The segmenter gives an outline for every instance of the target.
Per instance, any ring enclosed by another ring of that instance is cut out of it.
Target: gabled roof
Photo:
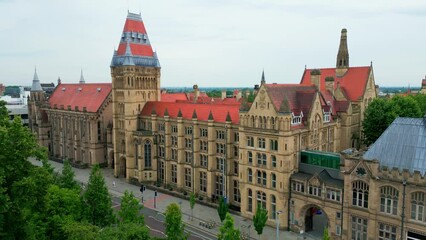
[[[362,157],[365,159],[370,160],[378,160],[381,166],[385,166],[389,168],[393,168],[395,167],[402,171],[403,169],[407,169],[411,172],[420,171],[422,175],[426,173],[426,118],[396,118],[392,123]]]
[[[87,83],[83,84],[59,84],[48,100],[50,107],[54,108],[55,103],[58,109],[62,104],[66,110],[69,104],[74,112],[76,106],[78,105],[79,111],[83,111],[83,107],[86,107],[86,112],[97,112],[110,93],[112,88],[111,83]]]
[[[338,84],[343,89],[350,101],[358,101],[363,96],[364,92],[368,79],[371,69],[370,65],[363,67],[349,67],[346,73],[342,76],[336,76],[336,68],[326,68],[318,69],[321,71],[320,84],[320,90],[322,93],[326,92],[326,87],[325,78],[331,76],[335,78],[334,85],[334,89],[336,89]],[[301,82],[301,84],[310,86],[309,85],[313,84],[311,81],[311,69],[305,69]]]
[[[274,106],[277,111],[282,111],[287,112],[287,109],[297,115],[302,111],[304,112],[304,116],[307,117],[309,110],[310,112],[311,107],[315,94],[316,88],[312,85],[308,86],[297,84],[265,84],[268,94]]]
[[[198,121],[208,121],[210,111],[211,112],[215,122],[220,122],[225,123],[228,113],[228,111],[233,124],[239,124],[239,110],[240,104],[205,104],[174,102],[162,102],[156,101],[154,102],[147,102],[141,112],[141,116],[151,116],[152,109],[155,109],[158,117],[164,117],[165,110],[167,109],[170,118],[177,118],[180,110],[182,114],[182,118],[188,120],[192,120],[195,109]]]

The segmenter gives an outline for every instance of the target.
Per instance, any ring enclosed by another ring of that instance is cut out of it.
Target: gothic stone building
[[[34,131],[39,135],[40,143],[48,147],[51,157],[65,158],[90,164],[103,162],[114,168],[114,176],[144,183],[159,183],[181,191],[193,191],[209,200],[215,200],[220,196],[225,196],[230,203],[241,210],[243,216],[252,217],[259,203],[269,211],[268,225],[274,225],[278,217],[282,228],[300,226],[289,220],[299,218],[299,213],[290,214],[292,198],[291,184],[292,176],[305,169],[300,164],[302,150],[316,150],[332,152],[340,151],[349,147],[358,147],[361,136],[361,124],[363,113],[369,102],[376,97],[376,91],[372,66],[350,67],[346,32],[343,28],[335,68],[317,69],[305,69],[300,84],[268,84],[263,73],[260,86],[255,88],[256,95],[252,103],[240,93],[232,98],[210,98],[200,92],[195,85],[193,94],[176,94],[160,93],[161,68],[157,55],[153,50],[140,14],[128,13],[118,48],[114,53],[111,63],[112,84],[58,84],[50,98],[41,97],[37,86],[32,92],[31,111]],[[334,173],[329,172],[331,178],[337,177]],[[278,210],[283,210],[283,214],[276,215]],[[332,235],[337,233],[331,227]]]
[[[51,96],[47,98],[42,90],[36,73],[35,73],[29,102],[30,122],[30,127],[35,133],[41,145],[45,146],[48,150],[49,157],[53,159],[69,160],[72,164],[81,165],[106,164],[108,146],[112,148],[111,138],[112,134],[111,124],[112,125],[111,83],[101,83],[93,84],[84,82],[83,73],[78,84],[65,84],[58,80],[58,84],[54,90]]]

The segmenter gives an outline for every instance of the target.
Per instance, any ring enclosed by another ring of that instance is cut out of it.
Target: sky
[[[368,66],[372,61],[376,84],[383,86],[406,86],[419,87],[426,74],[426,0],[377,0],[373,1],[357,0],[334,1],[328,0],[297,1],[273,0],[133,0],[110,1],[102,0],[75,0],[69,1],[47,0],[28,1],[18,0],[0,0],[0,83],[7,85],[31,85],[35,67],[42,83],[56,82],[59,76],[66,83],[79,82],[81,68],[86,82],[111,82],[110,67],[113,51],[118,45],[128,11],[141,14],[153,47],[157,52],[162,68],[161,87],[191,86],[197,83],[199,87],[251,87],[260,83],[261,73],[265,71],[266,83],[299,83],[305,67],[312,68],[335,67],[341,29],[347,27],[350,66]]]

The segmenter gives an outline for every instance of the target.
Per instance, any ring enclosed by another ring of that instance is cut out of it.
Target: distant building
[[[5,90],[5,86],[2,84],[0,84],[0,96],[2,96],[3,95]]]
[[[13,96],[9,95],[0,96],[0,101],[5,101],[6,103],[6,107],[9,113],[9,117],[12,121],[16,116],[20,117],[23,125],[27,126],[29,122],[28,119],[28,114],[27,99],[29,95],[29,92],[24,90],[24,89],[25,88],[16,86],[16,87],[11,88],[14,90],[11,91],[12,95]]]
[[[426,75],[425,77],[422,81],[422,85],[420,91],[420,93],[426,94]]]

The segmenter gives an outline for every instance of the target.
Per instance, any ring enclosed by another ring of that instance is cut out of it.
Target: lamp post
[[[280,210],[276,212],[276,219],[277,217],[276,226],[276,240],[279,240],[279,214],[280,214],[284,211]]]

